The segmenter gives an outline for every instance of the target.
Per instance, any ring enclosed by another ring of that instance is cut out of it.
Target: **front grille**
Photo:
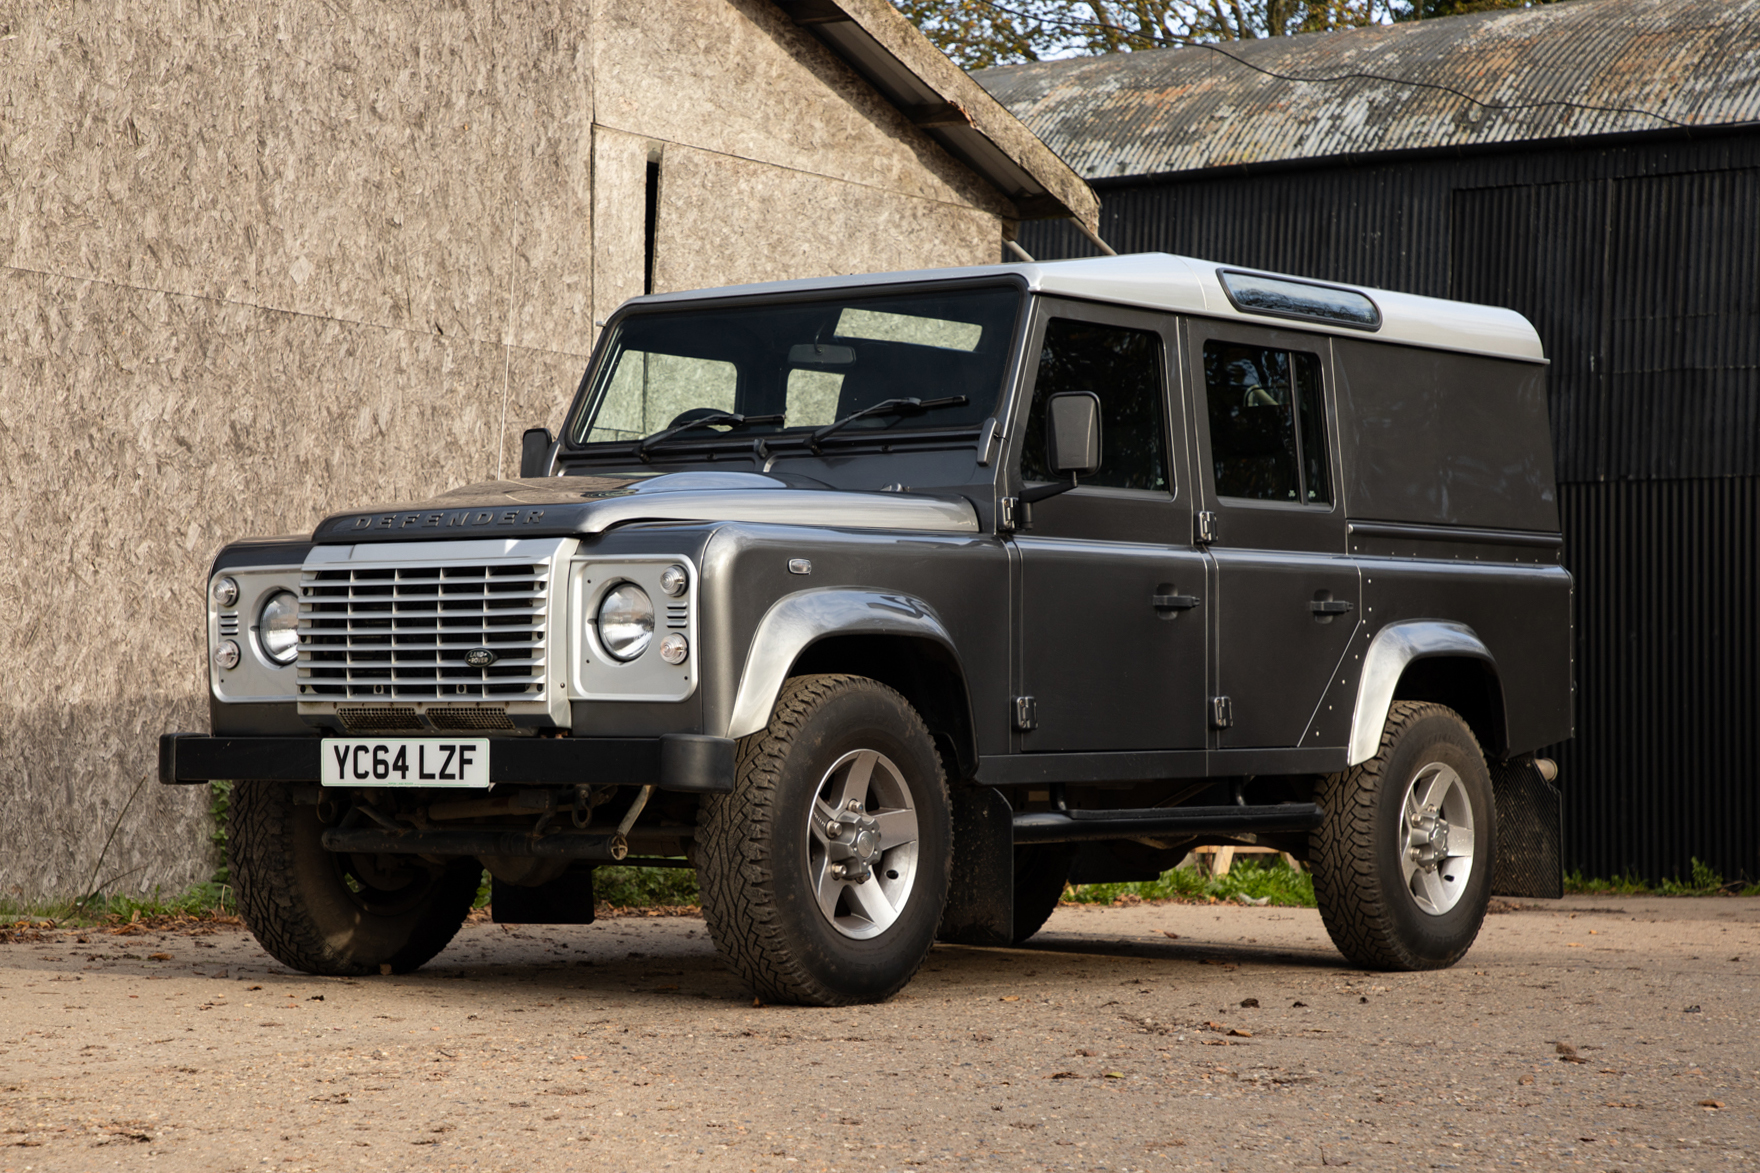
[[[407,707],[387,706],[338,706],[338,717],[349,732],[373,732],[418,731],[426,729],[424,723],[415,709]]]
[[[435,729],[444,730],[511,730],[516,726],[504,710],[467,708],[449,709],[427,709],[426,716]]]
[[[549,567],[542,563],[486,564],[310,569],[303,572],[298,677],[302,701],[543,701],[546,686]],[[493,663],[476,667],[466,662],[466,654],[481,648],[493,654]]]

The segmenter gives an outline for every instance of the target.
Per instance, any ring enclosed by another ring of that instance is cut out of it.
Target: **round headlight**
[[[258,616],[258,637],[263,650],[270,660],[279,665],[291,664],[297,657],[299,638],[298,628],[299,614],[298,600],[291,591],[282,590],[274,593],[263,604]]]
[[[229,576],[224,576],[214,580],[211,590],[212,598],[217,605],[223,608],[234,606],[239,597],[239,589],[237,581]]]
[[[647,593],[634,583],[625,582],[608,592],[601,603],[597,616],[600,642],[609,654],[621,661],[628,661],[640,656],[652,640],[655,620],[653,604]]]
[[[659,584],[663,592],[669,596],[676,597],[682,595],[688,586],[689,580],[688,573],[683,566],[674,564],[662,571],[659,580]]]

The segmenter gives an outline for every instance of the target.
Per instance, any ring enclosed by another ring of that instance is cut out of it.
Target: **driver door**
[[[1186,446],[1184,415],[1173,407],[1178,340],[1175,319],[1156,314],[1044,298],[1039,303],[1029,345],[1037,366],[1017,408],[1016,484],[1038,484],[1055,480],[1045,462],[1044,411],[1051,394],[1092,391],[1101,402],[1101,467],[1074,490],[1033,504],[1013,535],[1017,592],[1015,721],[1019,748],[1026,752],[1203,749],[1206,744],[1205,695],[1208,558],[1192,545],[1192,494],[1180,484]]]

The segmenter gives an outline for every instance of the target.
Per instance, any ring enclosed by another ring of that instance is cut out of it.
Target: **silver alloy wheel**
[[[902,913],[915,883],[918,859],[918,820],[908,785],[894,762],[875,750],[855,750],[840,757],[824,775],[807,816],[807,869],[820,911],[840,934],[855,939],[869,939],[884,933]]]
[[[1450,766],[1434,761],[1418,770],[1407,788],[1401,809],[1400,836],[1401,867],[1406,886],[1420,909],[1431,915],[1441,916],[1454,908],[1466,891],[1473,867],[1474,813],[1464,782]]]

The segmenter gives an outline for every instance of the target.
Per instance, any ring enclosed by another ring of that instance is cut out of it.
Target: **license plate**
[[[351,787],[383,786],[487,788],[491,785],[489,770],[490,741],[486,739],[391,738],[363,740],[327,739],[323,742],[321,782],[324,786]]]

